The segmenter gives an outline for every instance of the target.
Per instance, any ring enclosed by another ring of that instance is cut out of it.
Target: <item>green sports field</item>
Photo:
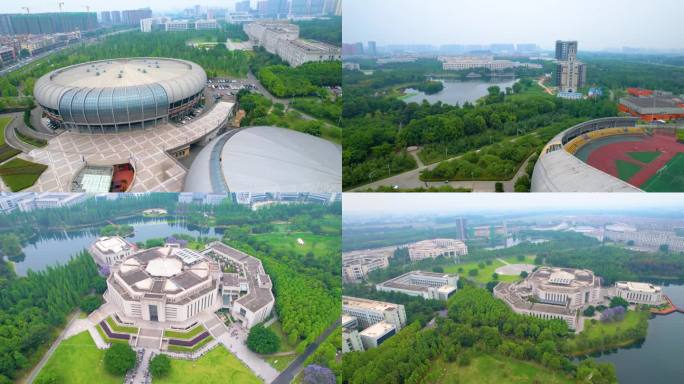
[[[684,191],[684,153],[677,153],[667,164],[648,180],[640,186],[641,189],[648,192],[679,192]]]
[[[660,151],[644,151],[642,152],[627,152],[626,154],[633,159],[643,163],[649,163],[659,157],[661,153]]]
[[[632,176],[639,172],[642,168],[640,165],[630,162],[622,160],[616,160],[615,163],[618,175],[619,178],[624,181],[628,181]]]

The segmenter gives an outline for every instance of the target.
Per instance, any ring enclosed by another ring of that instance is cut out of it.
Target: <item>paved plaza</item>
[[[71,192],[71,184],[75,177],[85,164],[106,166],[131,162],[136,170],[134,182],[129,192],[177,192],[182,191],[187,170],[170,156],[167,151],[196,141],[224,125],[231,114],[234,103],[220,102],[202,116],[184,125],[167,124],[150,129],[114,134],[83,134],[71,132],[65,132],[50,140],[46,147],[36,149],[18,156],[30,161],[48,165],[48,169],[41,175],[35,184],[25,191],[44,192]]]

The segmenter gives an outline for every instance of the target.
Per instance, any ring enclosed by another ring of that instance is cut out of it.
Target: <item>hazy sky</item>
[[[464,193],[345,193],[343,197],[343,214],[396,214],[429,213],[433,212],[462,214],[469,213],[480,213],[496,211],[500,213],[546,209],[583,209],[608,210],[642,208],[684,209],[684,194],[658,194],[576,193],[555,193],[551,194],[541,193],[524,194]]]
[[[460,0],[343,0],[343,40],[348,43],[352,42],[374,40],[380,45],[395,44],[435,44],[535,43],[545,48],[551,48],[557,39],[579,40],[579,49],[594,50],[627,46],[661,49],[684,48],[684,31],[681,26],[684,13],[684,1],[680,0]]]
[[[90,6],[91,11],[117,10],[134,9],[149,7],[154,11],[181,10],[193,6],[197,4],[204,7],[224,7],[232,10],[236,0],[200,0],[196,1],[190,0],[118,0],[114,1],[92,0],[64,0],[63,11],[85,11],[85,5]],[[59,12],[58,0],[0,0],[0,13],[24,13],[21,7],[29,7],[31,12]],[[253,6],[256,4],[256,0],[252,0]]]

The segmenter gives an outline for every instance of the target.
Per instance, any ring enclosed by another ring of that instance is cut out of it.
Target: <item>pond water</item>
[[[651,383],[681,383],[684,379],[684,366],[683,362],[684,350],[684,313],[674,313],[666,316],[657,316],[649,321],[648,333],[645,342],[627,348],[623,348],[611,353],[605,353],[595,359],[601,362],[609,362],[615,365],[619,383],[624,384]],[[664,291],[677,307],[684,307],[684,285],[671,285],[664,287]]]
[[[487,88],[494,85],[499,86],[502,91],[507,87],[511,87],[517,80],[511,77],[504,78],[493,78],[490,80],[472,80],[464,81],[437,79],[443,83],[445,89],[435,94],[427,95],[423,92],[410,88],[405,89],[405,95],[412,95],[403,99],[406,103],[413,102],[421,103],[424,99],[432,104],[440,101],[447,104],[453,105],[457,104],[462,105],[466,102],[473,103],[480,98],[487,95]]]
[[[59,263],[64,264],[74,255],[90,246],[99,236],[99,230],[100,226],[65,232],[47,231],[39,232],[37,236],[23,248],[25,259],[14,264],[17,275],[25,276],[29,269],[36,271],[42,270],[51,265]],[[126,239],[131,242],[144,241],[151,238],[167,237],[176,234],[186,234],[194,236],[222,236],[213,228],[200,228],[188,225],[182,221],[168,222],[164,219],[145,219],[116,221],[116,223],[132,225],[134,229],[134,235]]]

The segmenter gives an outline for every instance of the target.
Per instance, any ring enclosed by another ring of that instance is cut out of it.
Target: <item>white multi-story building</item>
[[[412,271],[399,276],[376,285],[377,291],[392,292],[397,292],[412,296],[419,296],[425,299],[446,300],[457,291],[458,275],[418,271]]]
[[[277,55],[294,67],[309,62],[316,62],[341,60],[341,50],[337,47],[325,43],[308,40],[299,39],[299,27],[286,21],[259,21],[246,24],[242,27],[254,45],[263,47],[267,52]]]
[[[607,226],[604,235],[604,239],[616,242],[627,243],[632,242],[634,246],[647,249],[656,250],[662,245],[667,245],[669,250],[679,252],[684,251],[684,237],[677,236],[675,233],[655,230],[610,230]]]
[[[342,301],[342,311],[345,315],[356,317],[359,327],[366,328],[374,324],[384,321],[395,326],[397,331],[401,330],[406,324],[406,313],[403,305],[347,296],[343,296]]]
[[[375,348],[377,347],[392,336],[396,334],[397,331],[395,325],[382,321],[368,327],[359,333],[360,339],[365,350]]]
[[[256,19],[251,13],[245,12],[231,12],[226,14],[225,19],[227,23],[234,24],[242,24],[252,22]]]
[[[189,204],[193,202],[194,198],[194,193],[190,192],[183,192],[178,194],[178,203],[183,204]]]
[[[480,68],[484,68],[493,71],[499,71],[515,67],[515,63],[509,60],[496,60],[491,56],[445,56],[438,59],[442,62],[443,70],[462,70]]]
[[[409,256],[412,261],[416,261],[431,258],[436,258],[440,256],[451,257],[457,258],[459,256],[463,256],[468,254],[468,248],[464,241],[452,239],[431,239],[429,240],[419,241],[408,246]]]
[[[36,209],[41,209],[66,207],[83,202],[88,198],[88,195],[84,193],[69,193],[47,192],[29,196],[24,199],[17,202],[17,206],[21,212],[27,212]]]
[[[389,261],[397,247],[385,247],[373,249],[360,250],[345,252],[342,254],[343,280],[346,282],[355,283],[364,280],[370,272],[379,269],[383,269],[389,267]]]
[[[205,19],[203,20],[199,20],[195,21],[194,26],[195,30],[208,30],[217,29],[220,27],[215,19]]]
[[[165,322],[180,326],[186,326],[197,321],[197,316],[202,313],[213,312],[221,308],[228,308],[236,322],[245,328],[249,328],[265,320],[271,313],[274,303],[270,278],[265,273],[259,260],[220,243],[216,242],[211,244],[201,253],[171,245],[149,249],[134,253],[113,266],[112,272],[107,280],[108,289],[105,294],[107,301],[117,307],[119,315],[128,321],[134,322],[139,320]],[[222,263],[229,263],[238,271],[235,273],[223,273],[221,269]]]
[[[661,287],[648,283],[632,282],[620,281],[615,284],[615,295],[624,299],[631,303],[653,305],[659,305],[663,303],[664,299]]]
[[[24,200],[28,200],[33,198],[36,194],[32,192],[21,192],[17,193],[2,193],[0,196],[0,210],[3,213],[9,213],[19,208],[19,203]]]
[[[600,279],[595,276],[592,271],[579,269],[548,267],[540,267],[521,282],[515,283],[499,283],[494,290],[495,297],[502,299],[516,312],[542,318],[550,319],[557,318],[566,321],[571,329],[581,331],[583,326],[580,315],[581,310],[588,305],[598,304],[602,300]]]
[[[168,32],[169,31],[186,31],[192,29],[194,29],[194,23],[190,21],[184,20],[177,20],[175,21],[169,21],[163,24],[164,26],[164,30]]]
[[[228,195],[226,194],[213,193],[209,193],[204,196],[204,204],[211,205],[216,205],[220,204],[225,201],[228,197]]]
[[[96,262],[101,265],[112,265],[127,257],[137,250],[136,246],[119,236],[114,236],[110,237],[100,237],[96,242],[91,245],[90,250],[91,255],[94,257]]]
[[[358,330],[358,321],[355,317],[346,315],[342,315],[342,346],[342,352],[345,353],[355,351],[364,351],[363,343],[362,342]]]

